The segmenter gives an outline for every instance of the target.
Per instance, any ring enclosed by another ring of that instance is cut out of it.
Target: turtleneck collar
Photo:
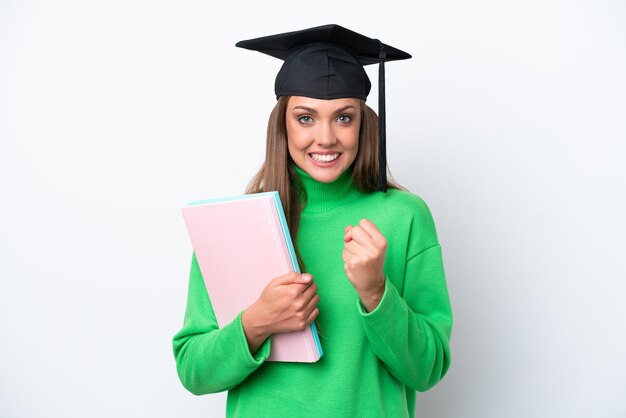
[[[352,181],[352,169],[350,168],[343,172],[337,179],[330,183],[324,183],[316,180],[295,164],[293,166],[298,177],[306,193],[307,199],[303,209],[303,213],[309,213],[322,212],[331,209],[355,198],[360,194],[358,190]]]

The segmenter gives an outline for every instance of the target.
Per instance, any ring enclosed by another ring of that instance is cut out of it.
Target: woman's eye
[[[351,116],[347,115],[340,115],[338,118],[338,119],[340,122],[345,124],[350,122],[352,120]]]
[[[304,124],[308,124],[312,122],[312,118],[309,116],[305,115],[298,117],[298,121]]]

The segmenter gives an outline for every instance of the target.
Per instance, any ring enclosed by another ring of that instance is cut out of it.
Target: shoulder
[[[407,191],[399,189],[388,189],[387,193],[378,192],[380,199],[386,210],[390,210],[407,215],[414,219],[425,221],[433,218],[429,207],[423,198],[417,195]]]
[[[403,224],[403,228],[408,227],[410,236],[409,253],[416,253],[422,249],[438,244],[438,239],[434,220],[430,209],[425,200],[421,197],[408,191],[397,189],[389,189],[386,195],[381,192],[381,209],[396,222]]]

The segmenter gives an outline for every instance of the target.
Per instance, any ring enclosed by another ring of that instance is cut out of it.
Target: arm
[[[386,278],[384,292],[379,304],[373,311],[367,312],[359,300],[358,304],[364,329],[373,350],[393,376],[409,387],[419,391],[426,391],[440,381],[448,370],[450,363],[450,353],[449,342],[452,325],[452,314],[445,279],[440,246],[435,244],[410,257],[406,263],[403,294],[401,295],[394,285]]]
[[[197,260],[194,253],[192,260],[187,308],[183,328],[174,336],[173,345],[178,374],[183,386],[193,393],[199,395],[227,390],[239,384],[261,365],[270,355],[270,336],[275,333],[306,329],[319,313],[317,306],[317,286],[313,281],[312,275],[293,272],[272,279],[264,289],[257,301],[238,315],[233,321],[222,328],[218,326]]]
[[[250,351],[242,323],[240,314],[230,323],[219,329],[195,255],[192,258],[187,305],[183,328],[173,337],[173,348],[179,377],[183,386],[196,395],[217,392],[227,390],[239,384],[266,360],[270,352],[270,339],[265,340],[253,356]]]

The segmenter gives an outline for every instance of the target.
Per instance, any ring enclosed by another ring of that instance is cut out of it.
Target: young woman
[[[371,86],[362,65],[386,60],[409,58],[408,54],[336,25],[330,25],[241,42],[237,45],[258,50],[285,60],[276,80],[277,103],[268,122],[266,161],[248,188],[249,193],[274,190],[279,191],[303,274],[292,273],[268,280],[268,284],[257,300],[228,325],[218,328],[195,256],[192,260],[187,308],[183,328],[175,335],[173,343],[179,376],[184,386],[196,395],[228,390],[227,417],[399,417],[415,415],[415,391],[425,391],[438,383],[449,369],[452,317],[439,244],[431,213],[422,199],[385,179],[386,163],[379,150],[384,149],[377,115],[364,102]],[[315,363],[267,362],[272,334],[304,329],[316,320],[324,355]]]

